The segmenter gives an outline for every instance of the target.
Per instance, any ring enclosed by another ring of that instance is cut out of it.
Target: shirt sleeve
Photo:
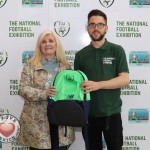
[[[124,50],[120,45],[118,49],[117,63],[117,70],[118,74],[124,72],[128,72],[129,74],[129,70],[127,61],[126,54]]]
[[[80,56],[78,52],[77,52],[75,56],[74,65],[74,70],[83,70],[81,69],[80,60]]]

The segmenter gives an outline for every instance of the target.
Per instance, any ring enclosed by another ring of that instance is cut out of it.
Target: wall
[[[0,145],[0,150],[20,149],[24,150],[28,148],[22,146],[17,143],[10,143],[13,141],[12,136],[17,136],[17,129],[14,135],[6,127],[7,133],[3,131],[2,124],[3,122],[15,124],[19,131],[20,126],[17,124],[23,105],[23,99],[17,94],[20,76],[23,66],[27,58],[33,55],[33,52],[35,47],[35,43],[40,32],[49,28],[55,31],[59,36],[65,49],[66,55],[71,64],[73,65],[74,56],[76,52],[91,42],[86,31],[87,17],[88,12],[92,9],[100,9],[106,13],[108,17],[108,25],[109,29],[106,35],[107,40],[123,46],[126,52],[130,73],[130,84],[128,87],[122,88],[121,96],[123,101],[122,114],[124,130],[124,143],[123,150],[149,150],[150,144],[149,142],[150,138],[149,129],[150,131],[149,116],[150,102],[149,100],[150,94],[149,90],[150,76],[149,66],[150,68],[150,50],[149,46],[150,24],[150,0],[108,0],[62,0],[0,0],[0,16],[1,20],[0,25],[0,113],[2,116],[6,113],[6,119],[0,117],[0,141],[4,141]],[[84,143],[80,129],[76,128],[76,140],[69,150],[84,150]],[[104,141],[104,150],[107,149]],[[8,119],[8,114],[10,114]]]

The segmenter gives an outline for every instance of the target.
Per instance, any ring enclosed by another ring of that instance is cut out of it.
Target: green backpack
[[[53,85],[54,87],[55,85],[56,89],[58,92],[54,98],[53,96],[53,100],[55,101],[62,100],[74,100],[83,101],[84,99],[84,92],[85,91],[81,90],[81,86],[80,85],[84,80],[88,80],[86,76],[83,72],[79,71],[71,70],[62,70],[62,71],[58,73],[54,80]],[[90,99],[90,94],[88,94],[90,93],[86,94],[86,100],[89,101]]]
[[[78,127],[82,127],[86,125],[84,124],[87,124],[89,108],[90,97],[90,93],[86,93],[86,95],[82,89],[81,91],[81,84],[84,80],[88,80],[86,76],[83,72],[74,70],[61,70],[56,76],[53,82],[53,86],[55,86],[57,93],[55,97],[49,97],[48,104],[48,108],[47,113],[48,111],[48,117],[50,124],[59,125],[69,126]]]

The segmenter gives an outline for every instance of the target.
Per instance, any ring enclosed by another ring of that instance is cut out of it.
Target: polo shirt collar
[[[92,44],[93,43],[90,43],[91,47],[96,50],[99,50],[97,49],[102,50],[106,50],[108,47],[108,42],[106,38],[105,37],[105,41],[103,45],[99,48],[95,48]]]

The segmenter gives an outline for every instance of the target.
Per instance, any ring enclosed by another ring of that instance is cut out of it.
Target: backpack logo
[[[114,0],[99,0],[102,6],[106,7],[107,8],[111,6],[114,2]]]
[[[70,74],[66,75],[66,79],[71,82],[74,81],[74,76],[72,75],[68,75]]]
[[[74,95],[72,94],[71,94],[67,96],[67,99],[73,99]]]

